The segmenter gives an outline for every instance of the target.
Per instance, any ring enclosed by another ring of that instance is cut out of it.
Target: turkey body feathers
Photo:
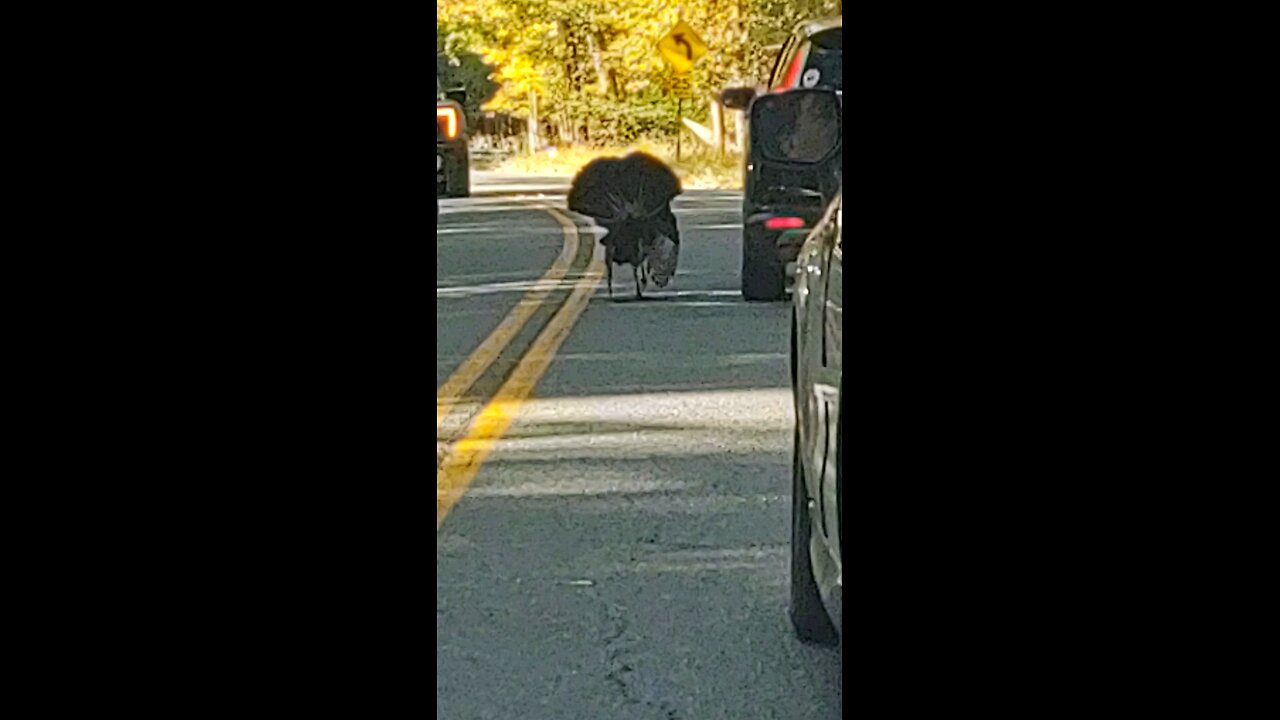
[[[575,176],[568,198],[568,209],[591,217],[608,232],[599,240],[606,248],[610,291],[612,295],[612,265],[632,264],[637,284],[636,296],[641,296],[643,287],[652,279],[659,287],[665,287],[675,272],[680,239],[677,223],[669,203],[682,192],[678,177],[658,159],[642,153],[633,153],[623,158],[602,158],[589,163]]]
[[[668,206],[671,201],[682,192],[678,177],[660,160],[644,153],[633,153],[623,158],[603,158],[592,161],[582,168],[574,178],[568,198],[568,206],[570,210],[592,217],[603,224],[634,220],[654,215]]]

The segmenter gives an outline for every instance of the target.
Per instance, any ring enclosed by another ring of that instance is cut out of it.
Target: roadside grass
[[[620,157],[634,151],[648,153],[668,164],[676,173],[685,189],[713,189],[742,190],[742,160],[740,155],[729,151],[723,156],[695,141],[682,147],[680,160],[676,162],[674,144],[655,142],[640,142],[627,147],[595,148],[578,145],[544,149],[533,155],[519,154],[494,162],[491,169],[501,172],[571,177],[587,163],[600,157]]]

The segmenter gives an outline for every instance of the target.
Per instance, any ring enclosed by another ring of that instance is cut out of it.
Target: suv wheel
[[[790,618],[798,638],[805,642],[823,645],[834,645],[838,643],[838,635],[822,601],[814,575],[810,553],[810,545],[812,534],[812,516],[807,506],[808,500],[800,454],[799,432],[797,428],[793,445],[793,484],[790,589]]]

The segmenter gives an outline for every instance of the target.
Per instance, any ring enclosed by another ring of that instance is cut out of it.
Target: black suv
[[[437,169],[436,173],[437,197],[467,197],[470,193],[469,160],[465,114],[461,103],[466,99],[463,91],[451,91],[447,96],[441,91],[439,78],[437,76]]]
[[[779,117],[756,104],[756,99],[803,88],[831,90],[842,95],[842,16],[830,19],[809,21],[799,24],[783,45],[773,65],[767,88],[732,88],[722,93],[722,102],[731,109],[748,110],[747,134],[744,156],[743,232],[741,290],[746,301],[767,301],[784,299],[786,292],[786,280],[806,236],[825,212],[831,193],[833,171],[838,178],[840,167],[832,167],[824,160],[799,156],[787,157],[792,148],[779,145],[772,136],[782,131],[794,137],[806,134],[795,132],[797,123],[807,119],[793,114]]]

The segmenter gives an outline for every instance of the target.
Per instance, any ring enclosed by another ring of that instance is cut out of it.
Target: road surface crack
[[[661,712],[663,720],[680,720],[678,712],[672,703],[668,700],[643,691],[640,674],[637,668],[636,648],[641,642],[639,637],[629,634],[630,626],[625,609],[592,593],[604,608],[603,639],[605,646],[604,656],[606,671],[605,678],[622,697],[626,704],[650,707]]]

